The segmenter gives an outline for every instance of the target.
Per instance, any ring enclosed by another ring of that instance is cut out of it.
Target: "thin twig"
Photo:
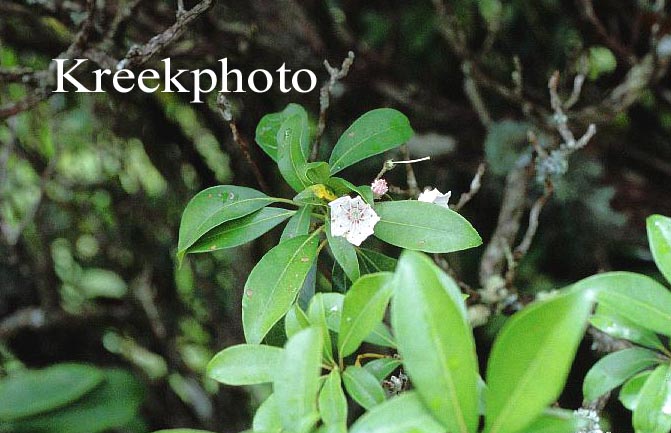
[[[203,0],[191,9],[178,16],[175,23],[167,29],[153,37],[144,45],[131,48],[117,66],[118,69],[128,68],[129,69],[141,66],[151,59],[152,57],[182,35],[187,28],[189,24],[211,8],[215,0]]]
[[[630,65],[635,64],[637,60],[635,55],[628,49],[624,46],[616,39],[611,36],[595,12],[592,0],[581,0],[583,12],[588,21],[590,22],[605,44],[618,55],[621,59],[626,61]]]
[[[218,94],[217,101],[217,106],[222,117],[228,124],[232,133],[233,139],[249,164],[258,183],[263,192],[269,193],[270,190],[264,178],[258,165],[250,153],[248,142],[239,131],[232,113],[230,102],[223,92]]]
[[[515,250],[514,253],[515,260],[519,261],[523,257],[526,255],[531,245],[537,231],[539,224],[539,217],[543,208],[552,195],[554,190],[553,182],[547,177],[545,184],[544,194],[535,201],[530,211],[528,227],[522,241]]]
[[[478,167],[475,175],[472,180],[470,184],[469,191],[461,194],[460,198],[458,202],[454,207],[454,210],[458,211],[462,209],[479,191],[481,187],[481,179],[485,172],[486,168],[486,163],[481,162]]]
[[[407,181],[408,189],[411,196],[419,195],[420,191],[414,171],[412,162],[405,164]],[[405,144],[401,147],[401,151],[404,158],[409,161],[410,159],[410,153],[407,144]]]
[[[327,60],[324,61],[324,65],[329,75],[329,80],[324,84],[320,90],[320,112],[316,134],[312,149],[310,161],[311,159],[313,161],[317,159],[320,140],[323,134],[326,124],[326,119],[327,111],[330,105],[330,96],[336,83],[347,76],[355,58],[353,51],[349,51],[347,56],[343,61],[340,68],[332,67]]]

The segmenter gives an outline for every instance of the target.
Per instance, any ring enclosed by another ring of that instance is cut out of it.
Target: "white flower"
[[[438,189],[428,188],[418,196],[418,201],[433,203],[449,208],[448,202],[451,196],[451,191],[449,191],[445,194],[442,194]]]
[[[343,236],[352,244],[358,246],[368,237],[374,233],[373,228],[380,219],[370,205],[366,204],[359,195],[353,199],[349,196],[343,196],[329,203],[331,217],[331,236]]]

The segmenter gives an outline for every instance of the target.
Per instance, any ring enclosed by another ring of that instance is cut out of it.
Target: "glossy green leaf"
[[[284,320],[285,328],[285,332],[288,339],[300,331],[309,327],[310,325],[309,319],[305,312],[302,310],[298,304],[294,304],[289,310],[286,315]]]
[[[325,360],[332,365],[334,361],[332,344],[329,330],[326,319],[327,310],[323,293],[316,293],[310,302],[307,314],[311,325],[318,328],[322,334],[324,352],[323,355]]]
[[[258,408],[253,418],[252,427],[255,432],[277,433],[281,433],[282,429],[282,421],[275,395],[271,394]]]
[[[331,281],[333,290],[340,293],[344,293],[348,291],[351,286],[351,281],[337,261],[334,261],[332,272],[332,276]]]
[[[666,335],[671,335],[671,292],[665,287],[647,276],[628,272],[609,272],[590,277],[575,284],[579,288],[588,288],[597,290],[597,299],[600,304],[605,306],[611,311],[616,311],[621,316],[639,326]]]
[[[647,218],[647,229],[650,248],[658,268],[665,277],[668,282],[671,283],[671,218],[660,215],[653,215]]]
[[[371,156],[376,155],[397,147],[408,141],[413,136],[413,131],[406,116],[397,110],[386,108],[382,108],[369,111],[357,119],[341,136],[332,151],[329,162],[332,175],[347,167]]]
[[[355,247],[342,236],[331,236],[330,220],[326,219],[326,234],[328,241],[329,247],[335,259],[342,268],[351,281],[356,281],[360,275],[359,264]]]
[[[333,369],[326,378],[319,395],[318,402],[319,411],[324,424],[339,424],[346,425],[347,417],[347,401],[342,388],[341,378],[338,370]]]
[[[184,210],[181,220],[179,232],[178,251],[178,258],[183,257],[189,247],[209,231],[224,223],[250,214],[272,203],[274,199],[257,190],[245,187],[229,185],[222,185],[205,189],[192,198]]]
[[[450,431],[456,433],[474,432],[478,424],[478,397],[477,388],[478,368],[472,331],[463,311],[463,302],[450,295],[443,279],[439,277],[439,268],[426,256],[418,252],[404,251],[400,257],[392,283],[393,291],[391,319],[399,350],[405,368],[416,390],[431,413]]]
[[[327,324],[330,330],[334,332],[339,332],[341,328],[341,322],[344,300],[344,296],[340,293],[323,293],[326,310],[326,314]],[[371,332],[364,340],[365,342],[384,347],[396,348],[396,344],[395,340],[388,328],[384,323],[378,323]]]
[[[247,342],[253,344],[258,344],[268,332],[287,312],[296,299],[299,292],[316,257],[318,236],[314,235],[307,236],[303,235],[293,238],[279,244],[266,253],[253,269],[246,282],[243,293],[242,306],[242,314],[244,334]]]
[[[466,219],[457,213],[442,206],[415,200],[405,200],[392,202],[380,202],[374,208],[381,220],[374,227],[375,236],[388,243],[405,249],[423,251],[433,253],[444,253],[462,250],[478,246],[482,243],[480,236]]]
[[[360,268],[362,274],[381,272],[393,272],[396,266],[397,260],[376,251],[363,248],[356,248],[359,259]]]
[[[607,355],[601,359],[588,371],[583,384],[583,393],[585,400],[591,402],[596,400],[603,395],[609,392],[622,384],[631,377],[643,370],[661,362],[661,360],[656,353],[646,349],[640,348],[628,348]]]
[[[415,391],[408,391],[390,399],[377,406],[362,416],[351,426],[350,433],[445,433],[445,428],[430,414]]]
[[[325,184],[329,181],[330,177],[330,169],[329,165],[325,162],[320,161],[318,162],[314,162],[308,163],[305,167],[305,177],[313,184]]]
[[[576,352],[582,338],[593,303],[594,293],[589,290],[574,290],[549,299],[531,304],[508,320],[494,342],[487,367],[486,424],[485,433],[512,433],[523,429],[550,404],[556,401],[563,388]]]
[[[655,333],[631,322],[617,313],[617,311],[604,305],[598,305],[595,312],[590,319],[590,324],[600,330],[615,338],[624,339],[643,346],[659,350],[664,348],[663,344]]]
[[[362,198],[368,205],[374,206],[374,198],[371,187],[366,185],[362,186],[357,186],[346,180],[338,177],[333,177],[327,180],[327,185],[333,190],[337,196],[341,196],[353,193],[362,197]]]
[[[402,365],[400,359],[388,357],[377,359],[366,363],[363,368],[370,372],[374,377],[380,381],[385,379],[396,369]]]
[[[632,411],[636,408],[640,399],[640,393],[649,376],[653,373],[650,369],[649,371],[645,371],[633,377],[626,382],[625,383],[620,390],[618,398],[623,405],[623,406]]]
[[[354,401],[366,409],[369,410],[384,401],[386,397],[385,392],[380,383],[373,375],[362,367],[354,366],[350,366],[344,372],[342,377],[345,388]]]
[[[301,192],[307,187],[312,184],[307,178],[305,173],[307,162],[307,157],[302,150],[306,145],[309,146],[309,126],[306,118],[300,115],[294,115],[283,121],[277,133],[278,153],[278,167],[282,175],[288,184],[297,192]]]
[[[242,245],[255,239],[266,233],[296,213],[296,211],[271,207],[266,207],[256,212],[241,218],[224,223],[211,230],[203,236],[190,247],[186,251],[186,253],[199,253],[234,247]]]
[[[15,433],[64,433],[97,433],[123,427],[134,418],[144,397],[144,389],[130,373],[122,370],[112,369],[105,371],[102,384],[78,400],[75,404],[41,414],[18,422],[11,431]]]
[[[581,417],[576,416],[573,411],[557,409],[548,409],[535,420],[525,429],[521,433],[575,433],[581,431],[588,426],[587,420]]]
[[[650,375],[643,386],[640,393],[640,398],[633,412],[633,424],[634,428],[637,433],[668,433],[671,429],[671,411],[669,406],[671,405],[671,366],[667,363],[657,367]]]
[[[356,351],[366,337],[370,335],[378,324],[382,322],[392,291],[392,287],[389,283],[392,277],[392,273],[377,273],[363,276],[355,282],[345,296],[338,339],[339,356],[344,357]]]
[[[277,140],[277,134],[282,123],[291,116],[298,115],[307,122],[308,117],[307,113],[303,107],[297,104],[291,103],[286,106],[282,111],[268,114],[262,117],[257,126],[256,131],[255,139],[258,145],[276,162],[278,161]],[[303,143],[303,151],[307,159],[310,150],[309,140]]]
[[[323,341],[321,331],[316,328],[308,328],[296,334],[287,342],[283,356],[278,366],[282,374],[276,375],[274,382],[274,392],[278,407],[283,428],[289,432],[302,433],[312,428],[312,424],[318,419],[317,400],[319,391]]]
[[[313,206],[301,206],[289,220],[281,236],[280,241],[281,242],[285,240],[293,238],[300,235],[305,235],[309,233],[311,218],[311,214],[313,210]]]
[[[0,421],[11,421],[55,409],[73,402],[89,392],[103,381],[104,375],[100,370],[92,366],[81,364],[64,363],[55,365],[39,370],[22,370],[0,379]]]
[[[226,348],[215,355],[207,365],[207,376],[219,382],[230,385],[248,385],[271,382],[277,373],[277,365],[282,355],[282,349],[274,346],[251,344],[241,344]]]

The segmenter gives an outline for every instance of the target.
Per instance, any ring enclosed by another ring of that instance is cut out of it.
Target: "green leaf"
[[[301,206],[289,220],[281,236],[280,241],[281,243],[285,240],[293,238],[300,235],[307,235],[309,231],[311,219],[311,214],[313,210],[313,206]]]
[[[296,334],[287,342],[283,356],[278,366],[278,373],[275,377],[274,384],[274,393],[276,397],[283,428],[289,432],[302,433],[312,428],[313,424],[318,418],[317,402],[323,345],[322,334],[318,328],[308,328]]]
[[[360,276],[359,264],[355,247],[342,236],[332,236],[331,233],[330,220],[326,219],[326,234],[331,252],[332,252],[335,259],[342,268],[351,281],[356,281]]]
[[[386,397],[385,392],[380,383],[373,375],[362,367],[354,366],[350,366],[344,372],[342,377],[345,388],[354,401],[366,409],[369,410],[384,401]]]
[[[281,433],[282,429],[282,424],[281,417],[275,395],[271,394],[258,408],[254,416],[252,424],[253,430],[258,432],[275,433]]]
[[[200,253],[239,246],[251,241],[259,237],[269,231],[282,222],[296,213],[295,211],[271,207],[267,207],[244,217],[224,223],[208,232],[186,250],[186,253]]]
[[[323,356],[327,363],[333,364],[334,362],[332,345],[329,331],[326,320],[326,312],[327,310],[325,305],[323,293],[316,293],[310,302],[308,310],[308,317],[311,325],[319,328],[321,332],[324,343],[324,351]]]
[[[405,201],[385,202],[378,203],[375,208],[380,220],[374,227],[375,236],[388,243],[403,248],[434,253],[444,253],[462,250],[478,246],[482,243],[481,238],[469,222],[457,213],[442,206],[414,200],[403,200]]]
[[[366,274],[380,272],[393,272],[396,267],[397,260],[376,251],[363,248],[357,248],[356,250],[359,257],[359,261],[361,272],[362,274]]]
[[[308,163],[305,167],[305,177],[313,184],[326,184],[330,178],[330,169],[329,165],[325,162],[320,161],[318,162],[314,162]]]
[[[671,218],[660,215],[653,215],[647,218],[647,229],[651,252],[659,270],[664,276],[669,283],[671,283]]]
[[[628,380],[622,387],[618,397],[623,406],[632,411],[636,408],[640,399],[640,393],[649,376],[652,374],[652,371],[645,371]]]
[[[590,319],[591,325],[615,338],[627,340],[643,346],[659,350],[663,350],[664,346],[656,334],[653,332],[637,325],[621,316],[613,309],[603,305],[598,305],[595,312]]]
[[[397,110],[386,108],[382,108],[369,111],[357,119],[341,136],[332,151],[329,162],[332,175],[347,167],[367,158],[397,147],[408,141],[413,136],[413,131],[406,116]]]
[[[573,411],[557,409],[548,409],[535,420],[525,429],[521,433],[573,433],[583,431],[588,425],[587,420],[581,417],[576,416]]]
[[[242,306],[242,314],[244,334],[247,342],[253,344],[258,344],[272,327],[276,323],[285,315],[295,300],[315,259],[317,250],[318,236],[314,235],[307,236],[299,236],[279,244],[266,253],[252,270],[246,282],[243,293]]]
[[[400,257],[392,284],[394,292],[392,302],[391,319],[399,350],[405,369],[422,400],[428,409],[444,426],[447,430],[456,433],[474,432],[478,424],[478,395],[477,390],[478,368],[472,331],[464,312],[463,301],[448,293],[453,289],[445,284],[447,277],[441,278],[442,271],[425,255],[405,250]]]
[[[345,296],[340,329],[338,339],[339,357],[345,357],[355,352],[367,336],[373,332],[378,324],[382,322],[392,291],[392,287],[389,283],[392,277],[392,273],[377,273],[363,276],[355,282]]]
[[[309,126],[306,118],[299,115],[294,115],[285,120],[281,125],[277,133],[278,153],[278,167],[282,175],[287,182],[296,192],[300,192],[311,184],[305,174],[307,162],[307,157],[303,152],[303,147],[307,144],[309,147]]]
[[[281,112],[271,113],[262,117],[257,126],[255,140],[264,151],[267,154],[276,162],[278,161],[277,140],[277,134],[282,123],[291,116],[298,115],[307,122],[308,115],[304,108],[300,105],[291,103],[286,106]],[[304,145],[303,151],[306,157],[309,155],[309,139]]]
[[[70,406],[66,406],[59,409],[50,411],[24,420],[13,426],[12,433],[64,433],[97,433],[123,427],[134,418],[144,397],[144,390],[131,374],[123,370],[111,369],[104,372],[105,377],[102,384]]]
[[[326,311],[326,318],[329,329],[334,332],[339,332],[341,328],[341,318],[343,309],[344,297],[341,293],[324,293],[323,295]],[[378,323],[373,330],[364,340],[365,342],[384,347],[396,348],[396,343],[394,338],[388,328],[384,323]]]
[[[207,365],[207,376],[219,382],[230,385],[248,385],[272,382],[277,372],[277,364],[282,355],[282,349],[274,346],[251,344],[241,344],[226,348],[215,355]]]
[[[366,185],[364,186],[356,186],[347,180],[337,177],[333,177],[328,180],[326,184],[334,191],[337,196],[341,196],[349,194],[352,192],[362,197],[362,198],[368,205],[374,206],[374,196],[371,187]]]
[[[529,305],[506,322],[493,345],[487,368],[487,383],[485,433],[512,433],[523,429],[550,404],[556,401],[563,388],[576,352],[582,338],[593,303],[594,293],[589,290],[574,290],[556,297]]]
[[[100,370],[92,366],[81,364],[62,363],[39,370],[22,370],[0,379],[0,421],[11,421],[49,411],[73,402],[89,392],[103,381],[104,376]]]
[[[324,424],[339,424],[346,425],[347,417],[347,401],[341,385],[341,378],[338,370],[333,369],[326,378],[319,395],[318,402],[319,411]]]
[[[601,359],[588,371],[583,384],[583,392],[585,400],[591,402],[595,400],[619,386],[635,374],[654,365],[659,364],[661,360],[656,353],[646,349],[640,348],[629,348],[609,354]]]
[[[647,379],[640,392],[640,399],[633,412],[633,425],[637,433],[668,433],[671,428],[671,411],[669,407],[671,400],[671,366],[667,363],[656,368]]]
[[[186,250],[200,238],[212,229],[224,223],[250,214],[272,203],[274,199],[259,191],[250,188],[228,185],[210,187],[200,192],[190,200],[183,213],[179,230],[178,255],[180,259],[186,254]]]
[[[332,272],[332,284],[333,290],[337,292],[344,293],[348,291],[351,286],[351,280],[347,276],[342,268],[337,261],[334,261]]]
[[[310,323],[308,317],[298,304],[293,304],[285,316],[285,332],[288,339],[300,331],[309,327]]]
[[[385,379],[396,369],[401,366],[401,362],[399,359],[388,357],[377,359],[366,363],[363,368],[370,372],[379,382]]]
[[[435,419],[425,407],[416,392],[409,391],[392,398],[377,406],[359,418],[351,427],[350,433],[445,433],[445,428],[439,423]]]
[[[575,287],[593,289],[597,291],[597,299],[600,304],[607,307],[611,311],[615,311],[621,316],[639,326],[662,334],[671,336],[671,293],[663,286],[654,280],[643,275],[627,272],[608,272],[584,279],[577,283]]]

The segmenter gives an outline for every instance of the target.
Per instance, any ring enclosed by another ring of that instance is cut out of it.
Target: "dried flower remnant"
[[[360,196],[353,198],[349,196],[343,196],[329,203],[330,208],[331,236],[343,236],[352,244],[358,246],[374,232],[374,227],[380,219],[370,205],[366,204]]]
[[[424,190],[424,192],[420,193],[418,197],[418,201],[433,203],[449,208],[449,200],[451,196],[451,191],[446,192],[448,193],[443,194],[437,189],[432,188],[428,188]]]

